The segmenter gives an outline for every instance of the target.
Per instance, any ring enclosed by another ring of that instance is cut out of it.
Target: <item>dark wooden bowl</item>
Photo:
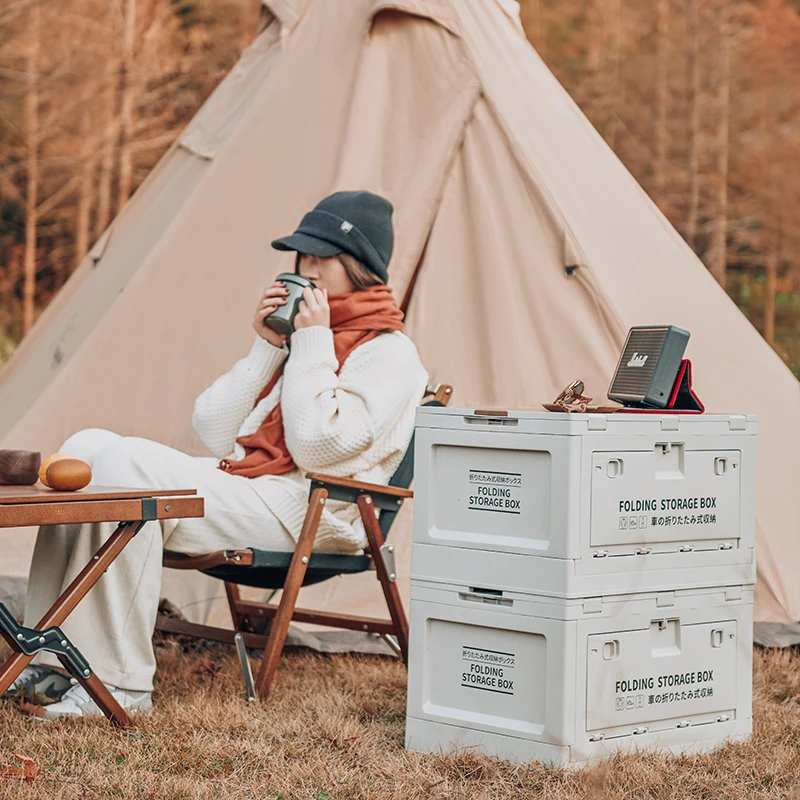
[[[38,471],[41,464],[41,453],[37,452],[18,450],[0,450],[0,485],[34,485],[38,479]]]

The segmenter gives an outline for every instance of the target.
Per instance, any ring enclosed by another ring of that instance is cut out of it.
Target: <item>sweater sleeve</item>
[[[394,424],[407,406],[413,393],[421,395],[427,378],[415,348],[407,338],[390,334],[381,335],[357,348],[347,360],[339,374],[331,329],[319,326],[298,330],[292,335],[291,354],[284,371],[281,402],[286,443],[296,463],[310,470],[325,469],[357,456],[368,449],[385,428]]]
[[[211,453],[218,458],[224,458],[233,452],[237,435],[242,423],[252,411],[258,396],[288,355],[287,349],[274,347],[261,337],[257,337],[248,355],[236,362],[231,370],[220,377],[196,399],[192,421],[195,432]]]

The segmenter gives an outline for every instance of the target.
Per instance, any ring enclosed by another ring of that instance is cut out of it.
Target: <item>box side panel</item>
[[[718,549],[721,541],[737,547],[740,539],[741,501],[741,452],[737,450],[693,450],[680,443],[662,442],[647,450],[593,452],[592,457],[591,524],[591,547],[615,547],[615,551],[645,546],[654,551],[665,552],[675,551],[681,545],[692,544],[694,549]]]
[[[676,727],[676,722],[703,721],[724,714],[735,715],[737,706],[737,665],[738,633],[736,620],[723,620],[702,624],[686,624],[685,616],[653,620],[638,630],[618,631],[588,636],[587,705],[586,729],[591,732],[600,731],[611,733],[619,729],[647,726],[650,731]]]

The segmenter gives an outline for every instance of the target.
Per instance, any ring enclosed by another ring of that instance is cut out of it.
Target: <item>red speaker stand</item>
[[[666,407],[662,409],[658,408],[624,407],[618,410],[622,413],[648,413],[652,414],[671,413],[698,414],[704,413],[705,407],[694,391],[692,384],[692,365],[690,360],[683,358]]]

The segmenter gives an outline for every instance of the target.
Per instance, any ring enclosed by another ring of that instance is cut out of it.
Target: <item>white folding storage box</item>
[[[466,584],[569,598],[680,587],[754,583],[756,441],[757,421],[753,415],[573,414],[522,412],[491,412],[425,407],[418,410],[416,432],[414,542],[411,573],[414,579]]]
[[[411,580],[410,651],[406,747],[417,752],[475,748],[494,756],[522,762],[539,761],[563,767],[607,756],[619,749],[655,748],[672,752],[705,751],[728,741],[747,737],[751,731],[752,586],[735,585],[566,600],[515,591],[492,591],[466,583],[448,584]]]

